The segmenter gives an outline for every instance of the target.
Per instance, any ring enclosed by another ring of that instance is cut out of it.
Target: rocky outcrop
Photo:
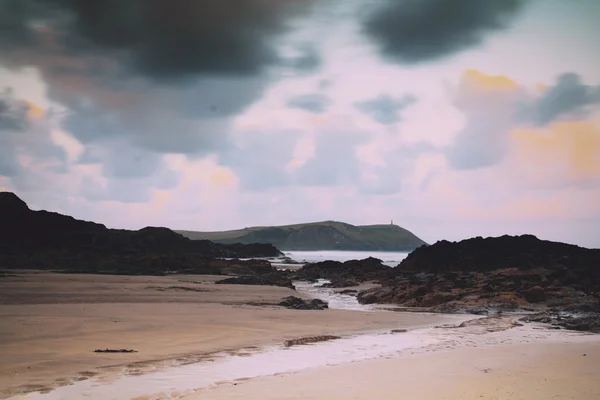
[[[332,261],[325,261],[316,263],[308,264],[291,274],[290,278],[294,280],[315,281],[318,279],[326,279],[332,281],[324,287],[340,288],[356,286],[362,282],[388,279],[393,276],[392,268],[387,266],[383,265],[381,260],[371,257],[363,260],[352,260],[344,262]]]
[[[563,328],[571,330],[592,332],[596,333],[600,333],[600,312],[579,312],[574,314],[561,312],[544,312],[522,318],[520,320],[524,322],[537,322],[549,324],[558,328]]]
[[[323,310],[328,308],[328,304],[320,299],[313,299],[309,301],[304,300],[300,298],[294,296],[290,296],[280,300],[282,301],[278,304],[287,308],[299,310]]]
[[[596,306],[600,297],[600,250],[587,249],[571,245],[540,240],[531,235],[515,236],[506,236],[495,238],[476,238],[454,243],[442,241],[430,246],[423,246],[413,252],[393,270],[394,277],[385,281],[381,287],[360,292],[357,297],[360,303],[393,303],[408,307],[428,307],[433,311],[449,312],[466,311],[482,313],[486,310],[514,310],[522,308],[561,310],[587,310]]]
[[[214,258],[244,258],[281,256],[281,252],[270,244],[216,244],[207,240],[193,241],[167,228],[148,227],[135,231],[108,229],[104,225],[80,220],[53,212],[30,210],[26,204],[14,194],[9,192],[0,192],[0,268],[50,269],[73,272],[88,272],[118,274],[141,274],[160,275],[174,271],[188,273],[219,274],[227,266]],[[243,269],[249,266],[237,262],[233,263]]]
[[[283,271],[272,271],[265,273],[257,273],[250,275],[242,275],[217,281],[216,284],[230,284],[253,285],[262,285],[279,286],[294,289],[292,282]]]

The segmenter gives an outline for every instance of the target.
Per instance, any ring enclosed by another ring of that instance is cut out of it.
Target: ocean
[[[381,259],[385,265],[396,267],[403,259],[407,257],[408,252],[392,252],[370,251],[291,251],[281,250],[285,255],[298,262],[307,263],[317,262],[329,260],[339,261],[342,262],[355,259],[364,259],[370,257]]]

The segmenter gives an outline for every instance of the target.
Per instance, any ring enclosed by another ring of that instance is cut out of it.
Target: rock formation
[[[358,299],[362,304],[377,303],[394,303],[409,307],[429,307],[437,311],[479,310],[483,307],[487,309],[512,310],[519,308],[565,310],[578,310],[595,306],[600,296],[600,250],[588,249],[566,244],[540,240],[532,235],[504,236],[496,238],[477,238],[454,242],[442,241],[430,246],[422,246],[414,251],[393,270],[394,277],[384,282],[383,286],[358,293]]]
[[[326,261],[308,264],[296,271],[290,274],[290,279],[297,280],[310,281],[314,282],[318,279],[326,279],[331,281],[331,283],[323,286],[339,288],[355,286],[362,282],[371,281],[378,281],[388,279],[393,276],[393,268],[383,265],[381,260],[370,257],[362,260],[352,260],[344,262],[332,261]]]
[[[88,272],[118,274],[145,274],[160,275],[174,271],[180,272],[217,274],[234,272],[232,268],[244,269],[250,265],[238,262],[226,263],[215,258],[234,258],[275,257],[283,254],[270,244],[216,244],[206,240],[191,240],[167,228],[149,227],[136,231],[109,229],[101,224],[78,220],[72,217],[52,212],[30,210],[26,203],[11,192],[0,192],[0,268],[48,269],[72,272]],[[272,270],[269,263],[263,262],[263,271]]]

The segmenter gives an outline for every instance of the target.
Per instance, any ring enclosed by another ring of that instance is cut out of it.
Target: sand
[[[0,399],[17,393],[50,388],[98,375],[134,369],[140,373],[174,365],[196,361],[208,353],[283,342],[285,340],[309,336],[435,325],[444,319],[437,315],[332,310],[320,311],[299,311],[270,306],[248,306],[247,303],[277,303],[282,297],[299,294],[292,289],[276,287],[233,285],[214,285],[214,281],[223,277],[194,276],[144,277],[58,274],[28,271],[0,279]],[[134,349],[139,352],[128,354],[97,354],[92,350],[105,348]],[[187,291],[174,287],[185,287],[200,291]]]
[[[0,398],[34,390],[47,390],[82,379],[100,379],[109,383],[122,374],[143,374],[154,371],[169,373],[170,367],[200,361],[217,351],[236,352],[269,344],[282,344],[284,340],[317,335],[355,334],[393,329],[433,327],[448,323],[454,317],[446,315],[388,312],[367,312],[334,310],[318,311],[288,310],[273,306],[249,306],[248,303],[277,303],[282,297],[299,294],[287,288],[213,284],[220,277],[199,276],[137,277],[28,273],[0,279]],[[465,324],[421,330],[440,339],[436,344],[407,349],[386,357],[331,366],[317,366],[297,372],[222,383],[185,395],[185,399],[305,400],[388,399],[419,400],[522,399],[531,400],[600,400],[600,335],[555,331],[538,324],[516,326],[512,317],[475,319]],[[125,348],[139,350],[131,354],[97,354],[92,351],[98,348]],[[158,398],[149,393],[144,399]]]
[[[476,348],[464,348],[386,359],[381,359],[328,367],[310,369],[293,374],[266,377],[217,386],[211,389],[202,390],[184,399],[191,400],[242,400],[369,400],[373,399],[432,400],[519,400],[561,400],[565,399],[588,400],[600,400],[600,340],[595,342],[569,343],[562,342],[517,344]]]

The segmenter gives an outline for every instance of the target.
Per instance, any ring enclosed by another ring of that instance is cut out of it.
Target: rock
[[[283,343],[285,347],[289,347],[297,345],[302,345],[320,342],[325,341],[340,339],[340,336],[328,335],[323,335],[319,336],[315,336],[296,339],[287,340]]]
[[[567,314],[559,312],[552,312],[550,313],[546,312],[520,318],[520,321],[527,322],[535,322],[551,324],[555,327],[560,327],[571,330],[591,332],[596,333],[600,333],[600,313],[589,313]]]
[[[330,283],[326,283],[322,285],[322,287],[327,288],[337,288],[354,287],[359,285],[359,282],[351,278],[342,278],[336,277],[338,278],[332,278],[330,279]]]
[[[523,296],[524,296],[525,300],[531,303],[538,303],[546,301],[547,298],[545,290],[542,287],[538,286],[534,286],[522,292]]]
[[[294,296],[290,296],[281,300],[280,305],[291,309],[302,310],[323,310],[328,308],[327,303],[319,299],[313,299],[309,301],[306,301],[300,298]]]
[[[393,270],[393,277],[381,280],[382,287],[360,292],[357,297],[362,304],[391,303],[407,307],[433,307],[435,311],[454,312],[473,310],[514,310],[536,303],[536,309],[546,306],[564,310],[593,312],[600,298],[600,250],[583,248],[566,244],[540,240],[531,235],[477,238],[455,242],[441,241],[429,246],[423,246],[415,250]]]
[[[128,349],[97,349],[93,351],[96,353],[136,353],[137,351],[138,350]]]
[[[245,245],[237,244],[216,244],[207,240],[191,240],[167,228],[148,227],[135,231],[108,229],[105,225],[80,220],[53,212],[30,210],[26,204],[14,194],[9,192],[0,192],[0,265],[9,265],[13,268],[54,270],[59,269],[64,272],[142,275],[165,275],[174,271],[195,274],[219,274],[227,264],[226,260],[214,261],[220,258],[245,258],[279,256],[281,252],[271,245],[262,243]],[[252,266],[233,261],[241,269],[252,270],[256,268],[257,262]],[[265,264],[261,266],[264,272],[271,267]]]
[[[223,279],[215,282],[215,284],[231,284],[254,285],[262,285],[279,286],[294,289],[294,287],[290,279],[283,273],[279,271],[274,271],[274,272],[263,274],[246,275]]]
[[[299,280],[322,279],[327,279],[331,281],[331,287],[345,287],[356,286],[360,283],[365,281],[386,279],[393,276],[392,268],[382,264],[381,260],[370,257],[362,260],[352,260],[344,262],[332,261],[326,261],[308,264],[305,265],[294,273],[294,277]]]
[[[429,293],[424,296],[421,301],[421,307],[430,307],[446,303],[450,301],[454,300],[458,297],[451,293],[439,292],[441,293]]]

